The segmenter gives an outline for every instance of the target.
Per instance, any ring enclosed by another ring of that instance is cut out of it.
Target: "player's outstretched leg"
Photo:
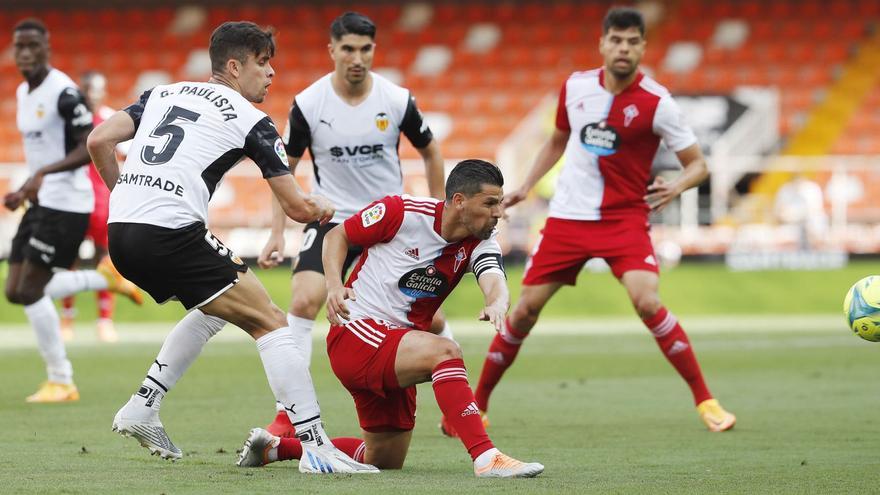
[[[636,310],[654,337],[660,350],[690,388],[700,417],[709,430],[713,432],[727,431],[735,426],[736,417],[722,408],[709,391],[687,335],[674,315],[663,306],[657,293],[658,277],[655,273],[643,270],[633,270],[625,273],[621,280],[628,292]]]
[[[113,420],[112,429],[124,436],[133,437],[153,454],[166,459],[176,460],[182,458],[182,453],[169,438],[159,417],[162,400],[198,356],[206,342],[224,327],[225,321],[196,309],[187,314],[175,327],[165,340],[161,350],[151,366],[139,389],[117,413]]]

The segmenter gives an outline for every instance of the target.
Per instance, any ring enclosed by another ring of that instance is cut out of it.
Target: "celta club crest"
[[[454,258],[454,273],[456,273],[460,267],[463,261],[467,260],[467,254],[464,247],[460,247]]]
[[[375,121],[376,127],[383,132],[388,128],[390,121],[387,114],[383,112],[376,114]]]
[[[639,115],[638,109],[635,104],[631,104],[623,109],[624,117],[625,115],[624,124],[625,127],[629,127],[634,118]]]

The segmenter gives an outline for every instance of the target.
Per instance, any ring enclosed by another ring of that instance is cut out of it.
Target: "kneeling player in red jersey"
[[[604,258],[629,295],[636,312],[657,341],[659,348],[690,388],[700,417],[711,432],[725,431],[733,427],[737,418],[722,408],[709,391],[689,341],[677,318],[663,306],[658,294],[659,272],[648,232],[648,212],[661,210],[683,191],[702,183],[708,175],[707,165],[692,130],[684,122],[679,108],[665,88],[637,69],[645,48],[645,23],[639,11],[627,8],[614,8],[606,16],[599,48],[604,60],[603,68],[571,74],[561,90],[554,133],[540,152],[524,184],[505,198],[505,207],[521,201],[564,152],[566,158],[542,236],[526,268],[521,296],[503,329],[492,342],[475,393],[477,405],[485,418],[490,394],[519,351],[545,304],[564,285],[574,285],[582,265],[592,257]],[[659,178],[647,187],[653,159],[662,138],[685,168],[677,179],[668,183]]]
[[[389,196],[363,209],[327,234],[323,248],[323,262],[326,274],[328,318],[332,325],[326,342],[332,370],[353,396],[364,439],[332,439],[336,447],[381,469],[398,469],[403,466],[415,424],[416,384],[431,381],[438,405],[458,433],[472,459],[477,477],[533,477],[544,471],[542,464],[521,462],[498,451],[488,437],[468,382],[460,347],[454,342],[427,332],[435,312],[467,271],[473,272],[487,301],[479,319],[490,321],[499,331],[508,307],[509,297],[494,228],[502,214],[503,177],[496,165],[480,160],[464,160],[453,169],[446,183],[446,201],[408,196]],[[298,459],[303,455],[299,439],[277,437],[260,428],[252,430],[238,461],[238,466],[260,466],[277,460]],[[341,271],[347,250],[354,244],[365,251],[344,287],[341,283]]]

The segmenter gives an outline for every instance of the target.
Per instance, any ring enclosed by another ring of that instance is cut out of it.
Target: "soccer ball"
[[[880,342],[880,276],[868,276],[855,283],[845,297],[843,309],[848,325],[859,337],[872,342]]]

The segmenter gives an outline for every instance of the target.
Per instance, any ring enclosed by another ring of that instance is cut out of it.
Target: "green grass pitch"
[[[2,307],[0,333],[0,425],[0,492],[5,493],[452,493],[714,493],[876,493],[880,479],[877,452],[880,424],[873,419],[878,409],[877,346],[854,337],[845,327],[839,309],[846,288],[864,275],[880,272],[878,263],[857,263],[842,272],[731,274],[716,266],[683,266],[664,275],[662,294],[669,307],[680,316],[694,346],[711,390],[739,419],[734,432],[709,434],[696,417],[689,392],[632,314],[620,289],[609,275],[584,275],[578,288],[561,292],[495,393],[490,409],[490,435],[501,449],[519,458],[544,462],[546,473],[533,480],[474,480],[469,459],[458,440],[443,438],[436,427],[439,416],[430,385],[420,385],[417,426],[405,469],[368,477],[311,477],[298,473],[295,462],[278,463],[262,469],[238,469],[232,464],[249,428],[266,424],[273,415],[273,402],[255,347],[239,329],[226,328],[206,350],[163,403],[162,418],[170,435],[186,456],[176,464],[150,457],[144,448],[109,431],[113,415],[135,389],[173,322],[176,308],[151,306],[142,311],[120,304],[122,343],[97,345],[83,304],[75,343],[69,348],[83,400],[74,404],[30,405],[22,401],[44,377],[43,367],[18,307]],[[327,427],[333,437],[358,434],[352,400],[332,375],[320,340],[316,340],[312,371]],[[454,320],[471,379],[475,383],[492,332],[472,320],[479,308],[472,280],[464,280],[461,295],[445,307]],[[287,306],[287,274],[272,271],[265,279],[278,305]],[[520,275],[512,271],[513,291]]]

